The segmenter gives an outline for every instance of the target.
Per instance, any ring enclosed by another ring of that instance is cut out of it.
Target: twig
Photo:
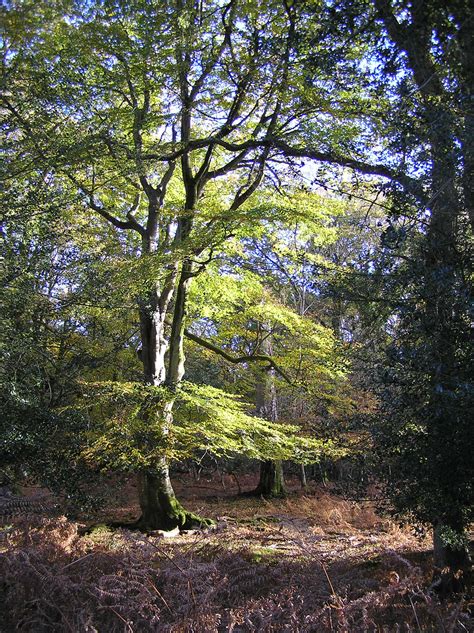
[[[339,598],[339,597],[336,593],[334,587],[330,578],[327,571],[326,567],[323,562],[320,562],[322,568],[327,580],[331,590],[332,595],[337,598]]]
[[[95,552],[91,552],[77,559],[66,565],[61,569],[64,570],[81,561],[93,555],[94,555]]]
[[[111,611],[121,620],[123,621],[126,626],[127,626],[129,631],[132,633],[134,633],[133,629],[127,620],[126,620],[112,607],[110,607]]]
[[[161,593],[157,588],[154,583],[150,580],[149,581],[151,586],[163,602],[171,614],[173,614],[173,610],[170,607],[165,599]]]
[[[422,631],[418,617],[415,607],[412,600],[411,596],[409,596],[409,600],[413,611],[415,616],[416,624],[417,622],[418,631],[421,633]]]
[[[183,568],[178,565],[168,553],[163,550],[162,550],[149,540],[148,543],[160,554],[165,556],[179,571],[185,575],[187,575],[187,573]]]
[[[242,493],[242,491],[240,483],[236,475],[232,470],[230,473],[230,475],[235,479],[238,489],[238,494],[241,495]]]

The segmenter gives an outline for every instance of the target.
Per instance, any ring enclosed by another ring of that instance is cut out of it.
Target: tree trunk
[[[141,515],[137,523],[138,528],[145,531],[160,530],[169,531],[176,528],[187,529],[200,526],[207,523],[195,515],[186,511],[177,499],[173,489],[169,473],[169,465],[167,459],[163,455],[152,469],[141,471],[138,475],[138,486]],[[162,412],[163,417],[162,428],[164,437],[168,434],[172,421],[172,408],[174,403],[172,400],[166,403]]]
[[[300,464],[300,481],[302,489],[307,487],[307,480],[305,466],[304,464]]]
[[[170,531],[176,528],[181,530],[199,528],[212,525],[214,521],[199,516],[186,510],[180,503],[175,495],[169,475],[169,466],[164,458],[152,473],[144,471],[138,474],[138,486],[141,515],[136,524],[139,529],[145,531],[163,530]]]
[[[148,530],[162,529],[167,531],[185,524],[184,511],[176,499],[169,475],[169,468],[164,456],[155,467],[149,471],[140,471],[137,476],[141,516],[137,522],[137,526],[141,529]],[[157,386],[163,384],[166,376],[165,358],[168,346],[165,334],[165,318],[169,300],[173,294],[170,288],[168,299],[163,306],[163,293],[160,297],[158,292],[152,292],[140,306],[141,341],[142,345],[141,356],[145,383]]]
[[[166,458],[162,457],[152,469],[138,472],[138,487],[141,516],[137,522],[138,528],[146,530],[155,530],[159,529],[168,531],[177,527],[182,528],[186,525],[188,515],[176,498],[169,475],[169,468]],[[142,344],[141,356],[145,383],[160,386],[166,381],[166,355],[169,347],[165,329],[165,320],[168,306],[173,294],[176,272],[172,271],[161,293],[157,291],[150,293],[146,300],[141,302],[140,309],[141,340]],[[168,404],[164,416],[165,434],[171,422],[171,410],[172,404]]]
[[[161,312],[157,306],[157,302],[158,298],[154,295],[149,297],[152,305],[140,306],[140,318],[141,340],[142,346],[140,355],[143,365],[143,372],[145,383],[157,386],[164,382],[166,373],[165,358],[168,346],[165,336],[165,318],[166,314]]]
[[[176,270],[171,271],[169,277],[160,294],[156,293],[140,309],[142,344],[142,357],[145,383],[159,386],[166,383],[171,389],[180,383],[184,373],[183,335],[187,290],[191,275],[190,266],[185,264],[177,288],[171,336],[167,338],[165,330],[165,321],[169,304],[174,293],[174,287],[177,275]],[[141,516],[137,522],[137,527],[144,530],[162,530],[169,531],[175,528],[188,529],[205,525],[211,525],[212,521],[205,519],[185,510],[176,497],[169,475],[169,466],[166,458],[162,456],[153,468],[138,473],[138,485]],[[173,423],[173,398],[166,403],[162,413],[163,435],[166,436]]]
[[[434,566],[434,579],[433,586],[442,597],[447,596],[454,592],[461,592],[466,590],[469,586],[471,581],[472,567],[472,563],[467,545],[465,543],[465,536],[464,531],[457,529],[449,529],[449,526],[440,521],[434,525],[433,532]],[[459,545],[449,543],[449,532],[458,537]],[[446,536],[447,528],[449,531]]]
[[[461,539],[465,527],[461,520],[446,520],[446,516],[462,516],[462,503],[452,482],[461,481],[466,461],[462,454],[454,465],[451,458],[454,445],[463,446],[459,438],[463,427],[459,423],[466,416],[458,393],[458,384],[463,378],[461,365],[458,357],[464,334],[468,338],[467,327],[459,335],[460,325],[469,323],[468,309],[458,307],[460,294],[470,291],[464,279],[466,263],[458,242],[459,229],[463,226],[465,211],[474,227],[472,171],[474,156],[472,137],[474,120],[470,111],[472,95],[472,30],[460,4],[452,3],[460,25],[456,39],[460,53],[458,70],[461,89],[461,102],[464,109],[463,121],[453,108],[451,94],[446,89],[432,53],[432,34],[436,31],[425,3],[419,1],[407,3],[409,21],[400,22],[396,18],[395,3],[388,0],[376,0],[376,5],[391,38],[400,51],[404,51],[421,99],[427,140],[430,146],[431,172],[430,196],[427,205],[431,216],[424,243],[424,273],[422,279],[423,330],[424,354],[429,363],[430,390],[427,400],[429,414],[426,421],[426,439],[439,489],[439,507],[431,509],[432,515],[445,518],[434,520],[434,539],[435,585],[443,595],[464,588],[470,567],[469,554]],[[464,165],[458,163],[456,141],[460,140]]]
[[[138,522],[140,528],[147,530],[152,530],[161,529],[167,531],[171,530],[177,527],[182,528],[185,526],[187,517],[186,513],[176,498],[169,476],[169,467],[164,458],[154,472],[141,472],[138,476],[138,485],[140,506],[142,514]]]
[[[256,392],[256,410],[258,415],[273,422],[278,420],[277,397],[274,378],[274,370],[272,369],[259,374]],[[260,495],[266,497],[281,497],[286,494],[284,480],[282,460],[267,460],[262,462],[261,461],[259,482],[253,494]],[[272,349],[270,335],[264,341],[262,345],[262,349],[265,354],[272,355]]]
[[[260,477],[258,486],[255,490],[255,494],[264,496],[265,497],[283,497],[286,493],[284,483],[282,460],[269,460],[261,462],[260,469]]]

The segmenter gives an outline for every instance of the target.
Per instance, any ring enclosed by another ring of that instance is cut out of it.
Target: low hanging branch
[[[219,355],[229,362],[235,364],[250,362],[260,362],[266,364],[265,370],[274,369],[284,380],[290,384],[293,384],[293,382],[283,369],[282,370],[271,356],[263,354],[256,354],[237,356],[230,354],[221,348],[215,345],[209,341],[200,337],[185,329],[184,332],[185,336],[199,345]]]

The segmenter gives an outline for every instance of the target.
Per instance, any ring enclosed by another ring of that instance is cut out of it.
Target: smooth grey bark
[[[168,385],[171,389],[178,386],[184,374],[184,355],[183,346],[185,310],[188,286],[192,271],[189,262],[182,263],[180,272],[178,260],[170,265],[161,286],[157,283],[147,296],[139,298],[140,329],[142,346],[141,353],[144,382],[154,386]],[[138,473],[138,486],[141,515],[137,522],[138,527],[145,530],[187,528],[210,523],[184,509],[177,499],[171,483],[168,460],[163,456],[149,468]],[[142,234],[142,252],[144,257],[152,256],[161,248],[170,246],[170,226],[159,226],[158,213],[163,204],[167,185],[174,171],[174,164],[170,164],[158,188],[153,188],[143,176],[142,184],[149,200],[147,225]],[[162,411],[155,413],[161,416],[162,432],[166,436],[173,423],[173,397],[164,404]],[[179,221],[174,241],[176,245],[190,233],[189,212],[184,211],[185,222]],[[166,320],[171,311],[172,317],[171,333]]]
[[[173,296],[176,276],[176,271],[172,270],[160,294],[157,288],[148,298],[148,302],[141,301],[140,310],[140,319],[142,348],[141,355],[143,366],[144,381],[148,384],[159,386],[165,384],[167,376],[166,358],[170,348],[169,339],[167,335],[165,319]],[[142,471],[137,474],[141,516],[136,523],[140,529],[149,530],[159,529],[168,530],[178,527],[183,528],[188,521],[187,514],[176,498],[171,482],[169,472],[169,465],[165,457],[161,457],[151,468]],[[162,416],[163,434],[166,435],[172,423],[172,402],[167,402],[162,411],[156,414]]]
[[[187,295],[191,279],[194,275],[191,262],[184,261],[179,274],[177,266],[172,267],[161,291],[153,294],[147,306],[140,308],[142,344],[142,359],[145,382],[156,386],[166,384],[172,392],[180,383],[184,374],[184,335]],[[163,456],[150,469],[138,472],[138,485],[141,516],[137,522],[138,527],[146,530],[188,528],[209,525],[213,522],[185,510],[176,497],[170,478],[168,460]],[[173,425],[173,410],[174,400],[172,395],[158,414],[162,416],[162,431],[165,436]],[[173,297],[171,333],[167,333],[166,317],[169,311]]]
[[[300,464],[300,481],[302,489],[307,487],[307,481],[305,465],[304,464]]]
[[[198,516],[184,509],[176,497],[169,475],[169,464],[164,456],[158,462],[152,470],[139,474],[139,496],[142,515],[138,522],[139,526],[143,529],[157,529],[170,530],[174,528],[186,529],[213,524],[212,521]],[[163,366],[156,366],[154,375],[163,377],[160,381],[156,380],[153,384],[166,384],[172,390],[178,386],[184,375],[185,356],[184,351],[184,334],[187,294],[191,279],[194,275],[190,262],[184,262],[177,286],[170,335],[165,344],[168,355],[168,365],[164,364],[165,354],[153,346],[166,338],[155,335],[152,340],[151,345],[152,357],[159,360],[163,359]],[[174,400],[172,396],[166,403],[161,414],[163,418],[163,434],[167,434],[173,423],[173,410]],[[165,325],[164,317],[159,323]]]
[[[150,298],[155,305],[149,307],[145,306],[140,306],[140,322],[141,342],[142,344],[140,356],[143,364],[143,371],[145,382],[154,385],[159,385],[164,382],[166,373],[165,362],[165,357],[168,345],[165,334],[165,315],[156,306],[156,296]]]

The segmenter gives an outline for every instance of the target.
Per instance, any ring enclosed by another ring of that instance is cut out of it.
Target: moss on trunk
[[[183,529],[191,529],[213,525],[213,521],[199,516],[186,510],[177,499],[174,493],[169,476],[168,467],[164,463],[153,473],[145,472],[138,475],[140,506],[143,513],[137,522],[137,527],[144,531],[162,530],[169,531],[176,528]]]
[[[266,497],[282,497],[286,495],[284,481],[283,468],[281,460],[269,460],[261,462],[260,471],[260,478],[259,483],[254,492],[255,495],[260,495]]]

